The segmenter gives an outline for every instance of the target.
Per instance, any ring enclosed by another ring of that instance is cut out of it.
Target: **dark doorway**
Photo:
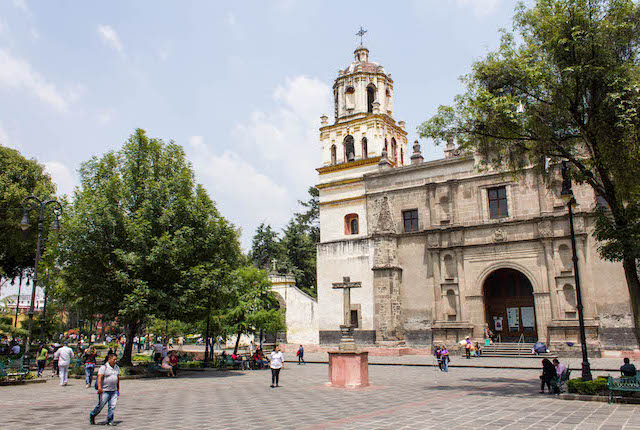
[[[367,112],[369,113],[373,113],[373,104],[375,101],[375,88],[372,84],[367,87]]]
[[[499,269],[490,274],[484,284],[484,298],[486,321],[493,332],[500,337],[503,342],[516,342],[523,336],[525,342],[537,342],[537,330],[533,291],[532,285],[526,276],[514,269]]]

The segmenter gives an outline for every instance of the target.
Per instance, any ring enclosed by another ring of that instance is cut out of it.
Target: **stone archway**
[[[538,332],[534,299],[534,288],[529,278],[519,270],[510,267],[496,268],[487,275],[482,284],[485,316],[485,321],[496,335],[500,334],[501,340],[505,342],[517,342],[523,335],[526,342],[535,342],[538,338]]]
[[[273,343],[278,344],[283,343],[287,343],[287,333],[286,328],[284,331],[280,331],[276,333],[265,333],[265,339],[267,343]],[[276,299],[278,303],[278,308],[282,310],[284,315],[283,315],[285,327],[287,323],[286,318],[286,311],[287,307],[285,298],[278,292],[272,290],[272,293]]]

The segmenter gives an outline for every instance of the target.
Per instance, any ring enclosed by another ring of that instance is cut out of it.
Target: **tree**
[[[281,312],[278,308],[278,304],[271,289],[271,284],[267,272],[252,266],[245,266],[235,270],[232,288],[234,299],[232,304],[226,313],[225,319],[226,325],[231,333],[235,333],[237,337],[233,353],[237,353],[241,335],[259,331],[276,332],[285,328]]]
[[[162,140],[148,137],[143,130],[137,128],[120,151],[107,153],[101,158],[95,157],[82,164],[80,171],[81,185],[64,220],[65,229],[60,241],[60,253],[57,263],[68,294],[78,298],[77,305],[91,315],[98,315],[106,321],[115,319],[127,329],[127,341],[121,363],[130,364],[133,339],[144,319],[153,315],[169,319],[191,318],[207,299],[208,292],[201,273],[223,267],[236,267],[240,258],[238,231],[222,217],[203,188],[195,183],[193,170],[187,161],[182,147],[173,143],[165,144]]]
[[[640,286],[636,263],[640,255],[640,176],[636,173],[640,162],[640,86],[639,50],[640,42],[640,4],[631,0],[537,0],[531,9],[521,3],[516,9],[513,33],[504,32],[498,50],[475,62],[471,73],[463,78],[467,92],[456,97],[454,106],[441,106],[436,114],[419,127],[420,136],[442,140],[456,138],[463,148],[474,150],[486,158],[488,164],[516,171],[532,166],[544,174],[546,165],[568,160],[571,169],[570,174],[575,181],[588,184],[607,204],[608,210],[599,210],[595,236],[600,242],[600,252],[604,259],[622,261],[632,304],[637,336],[640,342]]]
[[[282,240],[282,244],[286,254],[288,266],[293,273],[296,279],[296,286],[311,295],[316,296],[316,244],[313,240],[313,236],[306,231],[305,226],[299,223],[296,219],[292,219],[284,230],[284,236]]]
[[[250,254],[250,259],[256,267],[265,270],[269,270],[271,266],[272,261],[275,260],[282,262],[285,253],[280,244],[278,234],[268,225],[261,223],[256,230],[252,242],[252,248]]]
[[[35,257],[37,233],[34,228],[24,234],[18,226],[23,215],[22,202],[25,197],[32,195],[45,199],[54,195],[55,187],[49,175],[45,172],[45,168],[35,160],[26,159],[16,150],[0,146],[0,200],[0,276],[12,279],[18,277],[21,271],[32,271],[35,263]],[[36,214],[32,214],[34,222]]]
[[[315,187],[308,187],[309,200],[305,202],[298,199],[298,203],[307,209],[294,215],[297,223],[304,227],[305,231],[310,237],[314,245],[320,241],[319,212],[319,190]]]

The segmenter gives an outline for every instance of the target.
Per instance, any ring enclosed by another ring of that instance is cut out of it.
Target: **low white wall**
[[[292,344],[315,345],[319,344],[318,311],[318,303],[315,299],[298,289],[292,281],[292,277],[286,276],[271,276],[272,286],[272,290],[281,296],[285,303],[286,309],[287,343]]]

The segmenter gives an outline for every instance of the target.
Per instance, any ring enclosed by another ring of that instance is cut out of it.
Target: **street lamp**
[[[568,172],[567,161],[562,161],[562,183],[561,198],[567,204],[570,226],[570,230],[572,250],[572,257],[576,290],[577,310],[579,321],[580,336],[581,340],[582,360],[582,381],[588,381],[592,380],[592,376],[588,359],[586,337],[583,310],[578,264],[573,217],[573,207],[576,203],[572,188],[571,180],[568,176]]]
[[[24,232],[30,228],[29,217],[29,212],[33,210],[39,210],[38,225],[38,231],[35,262],[34,275],[32,282],[32,292],[30,306],[28,313],[28,336],[24,352],[28,352],[30,348],[30,343],[33,335],[32,331],[33,327],[33,318],[35,305],[36,289],[38,282],[38,268],[41,256],[41,248],[43,228],[46,208],[50,206],[55,218],[51,226],[52,231],[59,231],[59,217],[62,212],[62,207],[59,202],[54,199],[50,199],[43,201],[34,196],[28,196],[23,200],[22,204],[24,211],[22,219],[19,225]]]

